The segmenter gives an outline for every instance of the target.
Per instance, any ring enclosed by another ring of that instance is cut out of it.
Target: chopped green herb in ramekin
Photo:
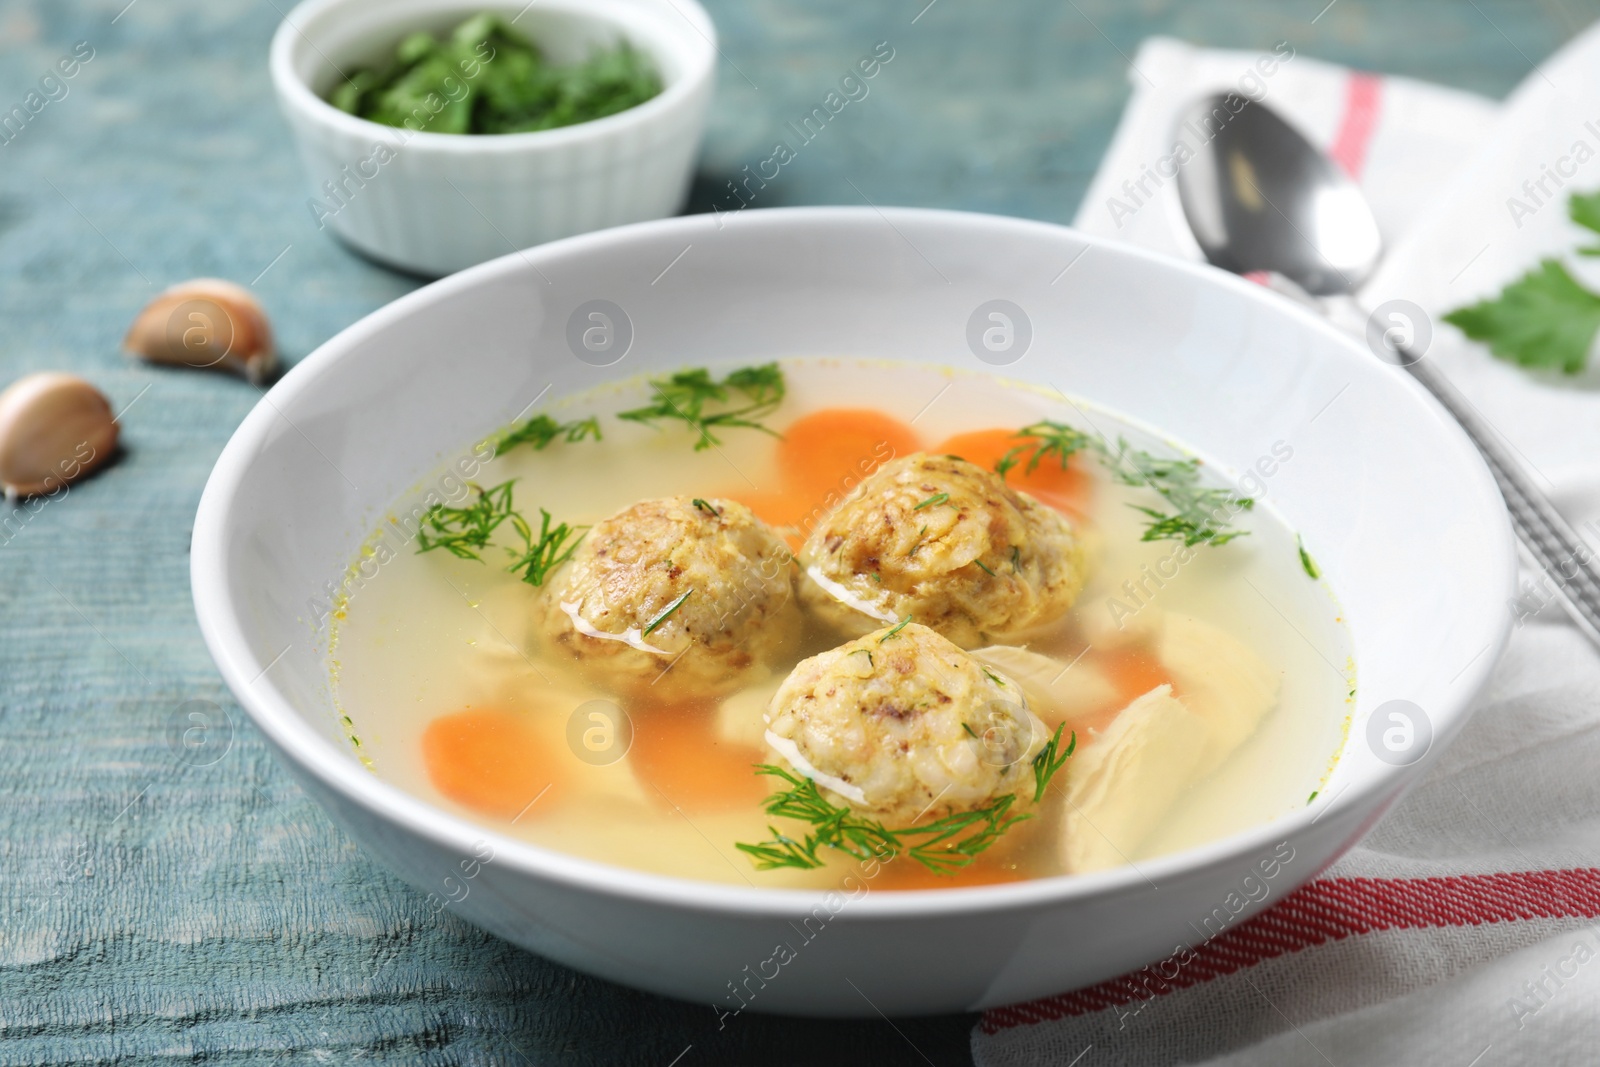
[[[461,134],[503,134],[545,130],[591,121],[632,108],[661,93],[661,79],[649,59],[624,41],[613,48],[596,50],[586,61],[568,67],[550,64],[536,45],[487,12],[466,20],[442,41],[426,31],[410,34],[397,45],[394,57],[383,65],[356,69],[328,95],[329,103],[345,112],[382,124],[427,132]]]

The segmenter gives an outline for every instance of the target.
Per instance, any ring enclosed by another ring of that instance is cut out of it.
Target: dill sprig
[[[1033,474],[1045,458],[1055,456],[1065,470],[1072,455],[1094,445],[1098,439],[1063,423],[1043,420],[1024,427],[1015,435],[1021,442],[1013,447],[995,464],[995,470],[1003,478],[1027,456],[1025,473]]]
[[[1301,565],[1307,576],[1314,580],[1321,577],[1319,569],[1306,548],[1301,537],[1297,535],[1296,541]]]
[[[938,505],[949,501],[949,493],[937,493],[925,499],[913,506],[913,511],[919,511],[925,508]]]
[[[951,875],[965,867],[1016,823],[1032,818],[1032,813],[1010,814],[1017,796],[1008,793],[977,810],[955,813],[935,821],[901,829],[891,829],[876,820],[857,815],[848,807],[833,804],[822,795],[815,783],[774,765],[757,765],[757,773],[782,779],[788,787],[770,795],[763,804],[767,815],[809,823],[811,830],[798,840],[769,825],[770,840],[756,844],[736,843],[736,847],[752,857],[758,870],[785,868],[814,869],[825,865],[823,849],[841,851],[859,860],[874,858],[884,862],[904,854],[937,875]]]
[[[781,436],[756,420],[774,412],[786,396],[786,385],[782,370],[776,362],[736,369],[718,382],[705,367],[677,372],[666,378],[651,379],[652,404],[618,413],[618,418],[653,426],[660,420],[678,420],[698,432],[694,450],[699,451],[722,443],[713,430],[734,427],[750,428],[775,436]]]
[[[514,573],[521,571],[522,581],[535,586],[541,586],[552,571],[570,559],[586,535],[588,526],[572,526],[564,522],[552,527],[552,516],[547,510],[540,508],[541,522],[537,537],[521,515],[513,511],[508,518],[524,543],[520,554],[514,550],[509,550],[515,561],[506,569]]]
[[[898,635],[912,620],[912,615],[908,613],[903,619],[892,628],[882,635],[878,640],[879,645]]]
[[[1074,753],[1076,743],[1075,730],[1071,736],[1064,751],[1060,749],[1061,735],[1065,725],[1060,723],[1051,739],[1041,751],[1034,756],[1031,763],[1035,778],[1034,802],[1040,801],[1054,776]]]
[[[1101,451],[1114,476],[1125,485],[1150,488],[1164,500],[1171,511],[1130,504],[1149,519],[1142,541],[1179,540],[1188,548],[1201,543],[1220,546],[1249,532],[1229,529],[1232,511],[1250,510],[1255,504],[1254,498],[1239,496],[1229,488],[1203,486],[1200,482],[1200,460],[1164,458],[1130,447],[1125,439],[1119,438],[1115,454],[1102,444]]]
[[[598,419],[592,416],[586,419],[567,422],[559,422],[547,414],[540,413],[502,432],[492,439],[494,454],[499,456],[520,445],[526,444],[537,450],[542,450],[559,438],[568,443],[576,443],[586,439],[601,440],[602,434]]]
[[[1231,512],[1251,509],[1256,501],[1225,488],[1200,485],[1200,460],[1163,458],[1132,447],[1120,437],[1114,450],[1101,437],[1058,422],[1045,420],[1023,427],[1015,436],[1020,440],[994,466],[1002,478],[1025,461],[1025,473],[1032,474],[1046,457],[1055,457],[1065,469],[1072,454],[1091,451],[1121,484],[1152,489],[1168,506],[1164,509],[1130,504],[1148,519],[1142,541],[1179,540],[1189,547],[1202,543],[1219,546],[1248,532],[1229,529]]]
[[[643,632],[643,636],[648,636],[663,624],[687,600],[694,591],[692,587],[667,606],[647,624]]]
[[[479,552],[488,545],[495,530],[514,514],[512,503],[513,479],[486,490],[473,483],[468,483],[476,498],[464,507],[451,507],[441,503],[430,507],[423,515],[417,534],[418,553],[441,548],[460,558],[482,561]]]

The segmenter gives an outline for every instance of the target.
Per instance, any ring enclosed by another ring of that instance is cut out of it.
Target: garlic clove
[[[242,374],[255,385],[263,384],[276,368],[277,361],[269,322],[259,302],[248,289],[223,279],[199,278],[174,285],[157,296],[137,315],[124,340],[124,349],[132,356],[156,363],[197,368],[219,367]]]
[[[76,376],[55,371],[26,375],[0,393],[0,486],[9,502],[29,495],[51,494],[102,465],[115,453],[119,430],[108,401],[92,384]]]

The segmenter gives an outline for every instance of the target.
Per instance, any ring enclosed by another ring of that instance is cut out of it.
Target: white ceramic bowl
[[[417,273],[440,276],[528,246],[583,232],[676,214],[685,204],[713,90],[716,28],[697,0],[391,0],[307,0],[290,11],[273,38],[269,60],[273,83],[311,182],[307,210],[315,222],[375,259]],[[485,9],[503,15],[558,63],[582,60],[593,47],[625,40],[654,59],[665,86],[660,95],[630,110],[590,122],[547,131],[500,135],[456,135],[391,128],[346,114],[322,99],[354,67],[384,60],[404,34],[421,29],[441,34]]]
[[[1292,849],[1269,883],[1272,901],[1317,872],[1360,836],[1454,736],[1508,634],[1515,561],[1504,509],[1490,477],[1465,437],[1411,380],[1303,310],[1245,281],[1041,223],[938,211],[814,208],[751,212],[732,221],[690,216],[587,235],[494,261],[408,295],[339,334],[290,371],[247,418],[218,461],[201,503],[193,535],[192,580],[200,626],[226,681],[288,767],[351,836],[420,890],[451,898],[459,915],[540,954],[620,982],[719,1006],[786,942],[799,950],[752,1002],[752,1009],[818,1014],[916,1013],[985,1007],[1082,986],[1168,955],[1211,915],[1260,883],[1259,864]],[[1295,452],[1272,479],[1271,502],[1313,544],[1351,624],[1361,692],[1347,750],[1318,802],[1266,826],[1131,868],[997,886],[918,892],[863,891],[858,898],[689,882],[607,866],[521,843],[432,807],[365,771],[340,736],[309,606],[348,564],[388,503],[443,460],[513,416],[547,385],[555,396],[645,371],[799,355],[852,354],[982,368],[967,342],[968,319],[981,302],[1010,299],[1031,318],[1032,346],[1004,374],[1054,384],[1160,427],[1237,473],[1283,439]],[[1383,761],[1364,739],[1374,708],[1394,698],[1415,702],[1431,721],[1435,739],[1425,758],[1404,768]],[[618,347],[602,358],[569,349],[569,326],[593,300],[612,301]],[[472,865],[477,841],[493,846],[493,863]]]

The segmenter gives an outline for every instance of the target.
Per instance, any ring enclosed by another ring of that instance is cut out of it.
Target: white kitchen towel
[[[1184,219],[1173,176],[1176,146],[1196,147],[1195,135],[1180,128],[1180,113],[1199,96],[1233,92],[1238,100],[1258,99],[1291,120],[1312,142],[1323,146],[1360,182],[1387,241],[1395,241],[1489,135],[1499,117],[1500,105],[1479,96],[1402,78],[1382,78],[1304,57],[1288,41],[1261,52],[1201,50],[1169,38],[1152,38],[1137,51],[1130,76],[1135,92],[1073,222],[1074,227],[1197,261],[1203,257]]]
[[[979,1066],[1139,1064],[1556,1064],[1593,1062],[1600,1021],[1600,654],[1554,609],[1530,610],[1548,597],[1529,589],[1522,621],[1463,733],[1428,776],[1334,867],[1269,910],[1194,948],[1194,957],[1167,979],[1158,966],[1084,989],[989,1011],[973,1034],[973,1054]],[[1078,216],[1079,227],[1197,260],[1169,175],[1157,183],[1180,107],[1202,92],[1234,90],[1264,100],[1329,151],[1363,184],[1391,252],[1361,298],[1369,305],[1405,299],[1421,309],[1406,325],[1430,333],[1428,352],[1526,460],[1570,517],[1600,535],[1600,370],[1569,378],[1527,372],[1494,359],[1441,320],[1443,313],[1492,293],[1549,254],[1600,288],[1599,264],[1572,255],[1583,236],[1565,217],[1566,192],[1600,187],[1600,31],[1597,26],[1548,59],[1502,106],[1452,90],[1341,69],[1295,55],[1204,51],[1166,40],[1149,41],[1134,58],[1134,97]]]

